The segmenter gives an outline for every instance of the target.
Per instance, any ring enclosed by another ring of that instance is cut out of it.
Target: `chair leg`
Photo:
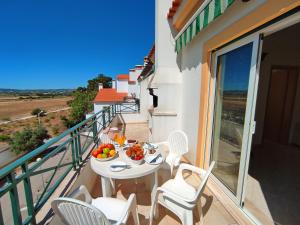
[[[174,164],[170,165],[170,177],[174,176],[173,175],[173,171],[174,165],[172,165]]]
[[[138,212],[137,208],[136,208],[132,210],[132,214],[134,222],[135,225],[140,225],[139,216],[138,217]]]
[[[153,203],[152,201],[151,210],[150,208],[149,222],[150,220],[149,225],[152,225],[153,222],[154,212],[157,206],[157,204],[155,200]]]
[[[136,197],[135,197],[132,203],[130,211],[131,211],[134,222],[135,225],[140,225],[140,223],[139,219],[137,206]]]
[[[204,219],[202,211],[202,203],[201,199],[197,202],[196,206],[200,221],[200,225],[203,225],[204,223]]]
[[[204,225],[204,217],[203,216],[201,202],[199,207],[198,205],[198,209],[200,220],[200,225]]]
[[[193,211],[191,210],[187,210],[184,215],[183,219],[185,220],[183,222],[182,220],[183,225],[193,225]]]

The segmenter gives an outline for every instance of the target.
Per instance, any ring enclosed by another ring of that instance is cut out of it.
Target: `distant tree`
[[[71,118],[77,122],[82,121],[84,118],[85,120],[85,115],[90,112],[93,111],[93,101],[97,93],[98,92],[92,91],[87,91],[85,92],[75,92],[74,94],[74,98],[71,104],[70,103],[71,109],[71,115],[70,113]]]
[[[41,116],[45,116],[46,115],[46,111],[39,108],[36,108],[32,110],[31,114],[34,115],[38,116],[39,113],[40,115]]]
[[[69,128],[80,122],[85,119],[85,115],[90,112],[93,111],[93,101],[95,98],[98,91],[99,82],[100,83],[102,83],[104,88],[108,88],[112,86],[111,85],[112,78],[104,75],[103,74],[99,74],[96,78],[89,80],[88,79],[88,83],[87,87],[78,87],[73,93],[73,99],[69,101],[68,101],[67,105],[71,107],[70,117],[61,117],[61,119],[66,127]]]
[[[48,139],[49,138],[48,131],[42,126],[38,126],[34,129],[30,128],[32,127],[27,127],[22,130],[17,132],[13,135],[11,139],[10,144],[12,151],[16,153],[17,154],[24,152],[32,151],[33,150],[39,147],[44,144],[44,139]]]
[[[63,124],[66,128],[70,128],[74,126],[75,125],[77,124],[69,118],[65,116],[61,116],[60,119],[61,119]]]
[[[88,81],[87,90],[90,91],[98,91],[99,85],[101,83],[102,83],[104,88],[110,88],[112,85],[112,78],[104,75],[105,74],[99,74],[96,78],[89,80]]]
[[[9,142],[10,140],[10,136],[5,134],[0,134],[0,142]]]
[[[88,89],[85,87],[79,87],[75,90],[82,92],[84,92]]]

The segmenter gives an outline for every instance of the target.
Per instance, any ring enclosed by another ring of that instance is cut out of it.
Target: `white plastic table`
[[[150,182],[151,194],[151,201],[155,200],[154,199],[158,183],[158,173],[157,175],[158,170],[162,165],[163,163],[156,165],[150,165],[144,161],[141,165],[137,165],[131,162],[129,158],[126,155],[124,150],[118,150],[118,157],[108,161],[101,162],[91,156],[91,167],[93,171],[101,176],[101,181],[103,197],[110,197],[114,188],[115,190],[114,180],[117,179],[121,180],[124,179],[128,179],[137,178],[145,176],[152,174]],[[122,161],[127,163],[131,167],[118,172],[112,172],[109,167],[114,161]],[[164,162],[166,157],[166,152],[159,147],[156,152],[161,154],[163,158]]]

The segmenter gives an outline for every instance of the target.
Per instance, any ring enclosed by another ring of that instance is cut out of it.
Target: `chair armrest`
[[[129,198],[128,198],[126,206],[123,211],[120,217],[119,221],[117,221],[116,225],[120,225],[124,223],[123,222],[130,212],[131,210],[132,212],[132,208],[136,208],[137,204],[136,206],[136,195],[134,194],[130,194]]]
[[[168,142],[166,141],[162,142],[153,143],[159,146],[160,145],[168,145]]]
[[[202,169],[192,165],[184,163],[181,163],[179,166],[178,172],[182,172],[184,170],[188,170],[196,173],[202,176],[206,174],[206,171]]]
[[[158,189],[157,187],[157,192],[162,192],[163,196],[165,196],[177,202],[182,205],[186,206],[188,204],[193,201],[193,200],[182,197],[177,195],[171,191],[161,187],[159,187]]]
[[[81,195],[84,195],[84,201],[90,204],[91,204],[92,200],[92,198],[86,187],[83,185],[81,185],[70,194],[67,196],[70,198],[79,199],[77,198]]]

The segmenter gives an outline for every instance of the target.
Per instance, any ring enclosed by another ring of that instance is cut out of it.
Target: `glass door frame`
[[[251,150],[251,146],[252,136],[254,132],[255,128],[255,123],[254,119],[256,98],[258,82],[258,72],[259,65],[258,65],[260,53],[261,39],[259,34],[254,34],[246,37],[242,39],[228,45],[220,49],[213,53],[212,58],[212,69],[211,88],[212,92],[210,96],[210,100],[209,111],[211,120],[209,122],[210,126],[210,132],[209,130],[210,137],[208,141],[209,145],[210,161],[211,161],[213,129],[214,121],[214,117],[215,95],[217,78],[216,78],[218,62],[218,57],[229,52],[252,42],[252,52],[250,68],[249,75],[249,80],[247,98],[245,117],[244,128],[242,142],[239,170],[238,178],[237,191],[236,195],[227,188],[217,177],[212,174],[212,178],[216,183],[220,185],[225,193],[238,205],[242,205],[243,200],[245,193],[244,185],[247,178],[248,169],[247,167],[249,164],[249,155]]]

